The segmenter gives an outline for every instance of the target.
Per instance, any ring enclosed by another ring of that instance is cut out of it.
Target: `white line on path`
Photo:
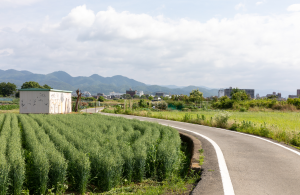
[[[224,195],[233,195],[235,194],[234,191],[230,177],[225,160],[224,156],[219,146],[211,139],[201,134],[185,129],[173,126],[167,125],[166,125],[174,128],[179,129],[193,133],[202,137],[209,141],[213,146],[216,152],[218,160],[220,170],[222,181],[224,193]]]

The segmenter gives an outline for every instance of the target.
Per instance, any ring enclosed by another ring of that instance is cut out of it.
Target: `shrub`
[[[221,111],[223,112],[220,112],[214,116],[214,118],[216,122],[217,127],[226,128],[227,126],[228,120],[230,117],[230,113],[226,111]]]

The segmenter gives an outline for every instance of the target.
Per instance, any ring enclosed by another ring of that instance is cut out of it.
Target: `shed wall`
[[[20,91],[20,113],[49,113],[49,91]]]
[[[59,113],[61,114],[68,113],[72,112],[71,101],[71,93],[55,92],[50,91],[50,108],[49,113],[53,114],[57,114]]]

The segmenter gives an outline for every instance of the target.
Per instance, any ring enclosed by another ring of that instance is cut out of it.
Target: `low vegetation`
[[[198,109],[197,111],[180,111],[176,110],[170,111],[163,111],[155,109],[146,109],[142,108],[133,110],[128,109],[106,108],[102,112],[118,113],[141,116],[163,119],[186,122],[208,126],[217,127],[243,132],[266,137],[298,147],[300,147],[300,129],[299,124],[300,112],[286,112],[269,110],[265,111],[264,110],[243,112],[231,110],[203,110]]]
[[[153,123],[99,115],[74,114],[64,115],[36,115],[2,114],[0,118],[0,161],[0,194],[20,194],[26,192],[33,194],[44,194],[50,192],[61,194],[67,191],[84,193],[88,191],[113,193],[114,191],[130,189],[138,193],[163,192],[170,190],[182,191],[179,186],[185,185],[192,181],[195,182],[195,178],[186,179],[189,167],[189,161],[181,145],[181,141],[178,132],[172,128]],[[142,185],[149,183],[144,189],[133,183],[137,182]]]

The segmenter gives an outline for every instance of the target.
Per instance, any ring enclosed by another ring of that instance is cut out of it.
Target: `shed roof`
[[[55,89],[51,89],[37,88],[28,88],[24,89],[17,89],[20,91],[48,91],[59,92],[68,93],[72,93],[72,91],[62,90]]]

